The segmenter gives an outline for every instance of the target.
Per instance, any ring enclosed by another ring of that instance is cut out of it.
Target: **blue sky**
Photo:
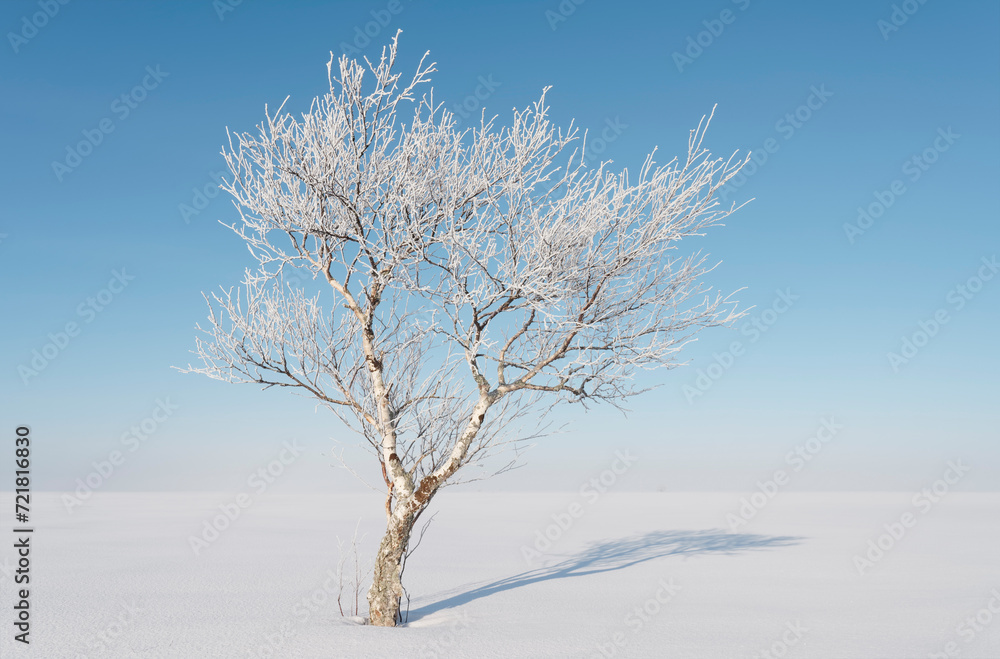
[[[118,449],[124,457],[102,489],[238,489],[291,438],[305,447],[293,486],[347,491],[359,487],[349,474],[330,466],[331,438],[344,442],[365,476],[378,474],[333,415],[285,392],[230,385],[170,370],[189,361],[196,323],[206,317],[201,292],[236,283],[247,262],[245,247],[220,221],[231,222],[236,211],[221,195],[198,203],[196,190],[213,191],[226,129],[249,130],[288,95],[289,109],[300,111],[326,87],[326,61],[348,44],[371,57],[401,28],[402,69],[411,69],[426,50],[437,64],[435,96],[453,108],[487,93],[486,108],[503,119],[548,87],[553,118],[611,137],[600,156],[634,170],[654,145],[664,160],[682,152],[690,129],[718,104],[706,145],[719,156],[750,149],[765,162],[726,194],[736,203],[755,198],[721,228],[687,245],[722,261],[708,282],[737,296],[758,323],[707,332],[687,351],[688,367],[642,376],[661,388],[634,401],[627,419],[613,409],[561,409],[568,429],[533,448],[523,469],[480,485],[491,489],[574,489],[613,462],[614,450],[629,450],[639,459],[619,485],[624,489],[753,489],[830,418],[840,427],[789,486],[804,489],[917,490],[940,476],[949,460],[962,459],[972,468],[960,487],[988,491],[1000,488],[998,427],[1000,280],[986,264],[1000,252],[996,183],[1000,169],[1000,5],[994,2],[806,3],[748,0],[692,3],[532,2],[210,2],[59,3],[45,0],[0,5],[4,207],[0,221],[4,308],[0,386],[3,428],[29,423],[36,438],[35,487],[69,491]],[[905,337],[922,345],[904,362],[890,363],[888,352],[902,353]],[[55,342],[37,375],[18,371]],[[156,429],[136,447],[132,426]],[[858,223],[860,207],[879,216]],[[205,206],[184,218],[181,205]],[[367,28],[374,37],[352,43]]]

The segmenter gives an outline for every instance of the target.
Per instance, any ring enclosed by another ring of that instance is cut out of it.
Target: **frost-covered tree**
[[[329,91],[298,118],[280,108],[251,133],[232,135],[223,153],[231,173],[221,187],[233,196],[241,218],[231,226],[244,239],[256,261],[239,288],[210,296],[210,322],[196,348],[203,365],[186,369],[221,380],[293,388],[329,407],[365,438],[380,466],[386,490],[386,530],[377,553],[368,600],[372,624],[392,627],[399,619],[402,565],[415,523],[437,493],[463,469],[517,439],[510,421],[560,402],[620,402],[639,392],[632,380],[638,369],[673,368],[682,345],[701,328],[728,323],[739,315],[730,303],[704,286],[705,257],[677,255],[678,241],[717,224],[735,208],[720,208],[714,195],[745,161],[714,159],[701,146],[708,119],[691,132],[686,158],[658,166],[650,154],[636,176],[582,163],[583,141],[575,128],[557,129],[549,120],[544,95],[501,128],[484,115],[475,128],[458,130],[455,117],[421,90],[435,69],[423,59],[409,82],[394,70],[398,49],[395,38],[377,63],[341,59],[328,63]],[[314,292],[287,283],[305,271],[317,281]]]

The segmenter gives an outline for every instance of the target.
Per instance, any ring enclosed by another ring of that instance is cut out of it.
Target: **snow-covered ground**
[[[406,629],[364,627],[340,616],[336,605],[337,536],[350,537],[360,516],[366,558],[379,538],[381,499],[376,496],[267,493],[253,500],[225,530],[196,554],[190,543],[235,497],[216,493],[99,493],[69,514],[57,495],[36,494],[30,571],[31,647],[13,641],[15,538],[6,522],[0,555],[0,607],[3,611],[2,657],[468,657],[725,657],[850,658],[1000,657],[1000,494],[949,493],[936,502],[904,493],[780,493],[734,533],[728,527],[741,508],[739,493],[610,493],[603,495],[446,492],[436,499],[437,516],[404,572],[412,599]],[[555,539],[549,548],[537,539],[547,531]],[[0,504],[9,511],[11,493],[2,493]]]

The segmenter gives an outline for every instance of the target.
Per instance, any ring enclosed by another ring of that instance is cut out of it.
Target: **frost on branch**
[[[341,59],[329,62],[329,91],[298,118],[279,107],[252,133],[232,134],[224,154],[231,173],[222,187],[232,195],[241,217],[231,226],[245,241],[256,262],[239,289],[210,295],[211,317],[196,347],[203,365],[188,369],[222,380],[294,388],[330,407],[364,436],[380,461],[387,489],[386,515],[407,528],[381,549],[393,555],[430,499],[460,468],[517,439],[504,431],[537,403],[606,401],[616,405],[638,392],[632,382],[637,369],[673,368],[682,345],[702,328],[728,323],[740,315],[729,301],[700,282],[708,268],[703,255],[683,256],[676,251],[682,237],[699,235],[735,210],[719,206],[714,194],[746,162],[713,158],[702,145],[709,117],[690,133],[687,156],[659,166],[650,154],[636,174],[583,165],[584,141],[576,128],[560,129],[549,122],[545,94],[502,126],[484,114],[477,127],[459,130],[454,116],[425,89],[434,68],[423,59],[408,81],[395,71],[395,39],[376,63]],[[311,294],[286,283],[304,272],[319,284]]]

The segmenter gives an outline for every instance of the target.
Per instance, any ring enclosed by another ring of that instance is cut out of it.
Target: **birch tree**
[[[636,175],[582,162],[586,138],[573,125],[560,129],[551,123],[544,94],[501,126],[484,114],[475,127],[459,130],[454,116],[434,100],[426,54],[410,78],[396,72],[397,44],[395,38],[377,61],[329,60],[329,90],[298,117],[279,106],[251,133],[231,134],[223,154],[231,174],[222,185],[240,212],[232,226],[255,258],[240,287],[206,296],[211,313],[195,344],[202,365],[185,369],[220,380],[294,389],[328,407],[363,437],[384,479],[386,528],[376,556],[368,601],[371,624],[393,627],[400,620],[401,568],[414,525],[441,488],[456,481],[456,474],[514,440],[511,421],[561,403],[621,403],[639,392],[633,378],[639,369],[675,368],[681,346],[702,328],[727,324],[739,316],[731,301],[704,284],[705,256],[678,254],[678,242],[717,224],[736,209],[721,207],[714,195],[746,160],[714,158],[701,146],[710,117],[690,133],[686,157],[659,166],[650,153]],[[313,291],[287,284],[304,271],[316,281]]]

